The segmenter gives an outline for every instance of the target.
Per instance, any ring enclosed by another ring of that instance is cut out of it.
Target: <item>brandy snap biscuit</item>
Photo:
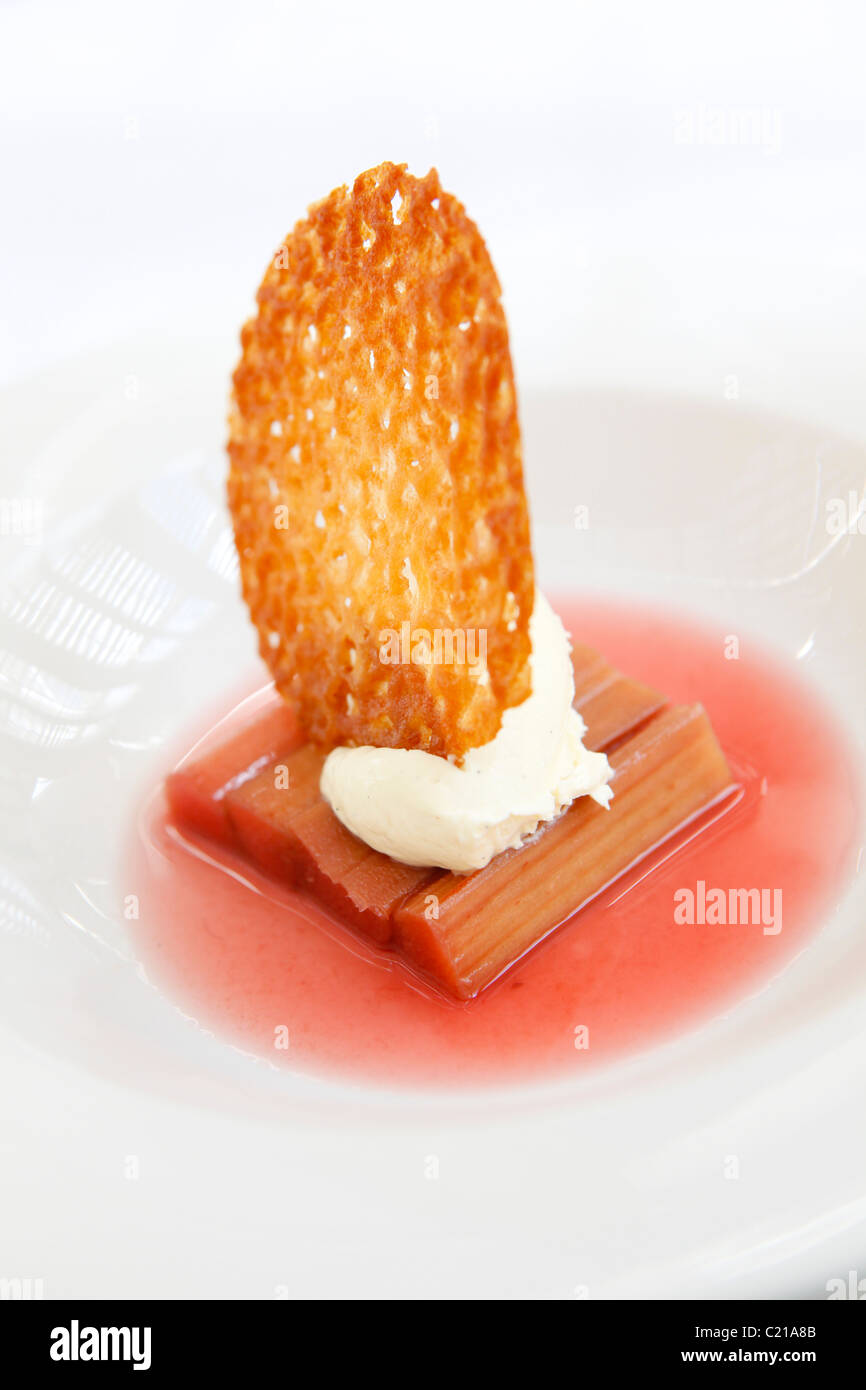
[[[442,190],[435,170],[421,180],[387,162],[315,205],[276,252],[257,294],[258,312],[244,327],[231,411],[229,495],[245,597],[276,685],[297,710],[307,738],[324,747],[352,744],[417,748],[455,758],[496,736],[504,709],[523,701],[530,692],[529,631],[534,582],[513,374],[498,281],[481,235],[458,201]]]

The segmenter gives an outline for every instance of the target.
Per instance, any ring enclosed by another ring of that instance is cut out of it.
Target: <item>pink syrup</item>
[[[722,631],[630,606],[594,599],[557,604],[567,628],[625,672],[664,691],[673,701],[702,701],[742,788],[735,802],[666,845],[567,922],[475,1001],[460,1005],[440,997],[412,977],[392,955],[370,949],[307,900],[270,883],[226,852],[192,850],[169,824],[161,791],[147,803],[133,848],[130,882],[140,897],[140,920],[132,925],[146,974],[204,1028],[290,1069],[379,1084],[454,1086],[554,1080],[663,1042],[721,1012],[765,984],[810,942],[851,878],[859,826],[859,790],[842,733],[823,703],[794,670],[750,649],[728,661]],[[768,889],[765,902],[782,902],[781,931],[766,930],[766,921],[718,924],[675,921],[675,892],[690,889],[699,908],[701,882],[709,889]]]

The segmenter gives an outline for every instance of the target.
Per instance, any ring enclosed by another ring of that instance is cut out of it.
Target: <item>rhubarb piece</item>
[[[586,698],[576,701],[576,705],[586,725],[585,745],[594,751],[611,751],[616,744],[662,710],[667,703],[666,698],[654,689],[614,672],[613,678]]]
[[[376,851],[372,852],[348,874],[342,885],[343,897],[342,911],[367,935],[380,944],[389,943],[393,932],[393,915],[400,903],[411,893],[418,891],[424,883],[428,884],[440,874],[439,870],[406,865]]]
[[[298,876],[300,851],[298,840],[291,833],[292,822],[320,800],[319,783],[324,758],[320,752],[309,745],[305,745],[288,756],[270,763],[264,770],[226,794],[226,810],[240,848],[253,863],[275,878],[292,884]]]
[[[587,727],[585,745],[595,751],[607,751],[619,740],[662,709],[668,702],[664,696],[650,687],[624,676],[612,666],[593,648],[574,643],[572,652],[575,692],[574,702]]]
[[[325,801],[320,801],[292,822],[290,833],[296,841],[296,863],[299,879],[324,906],[332,910],[339,919],[380,946],[388,944],[392,933],[392,913],[401,900],[431,876],[431,871],[401,864],[371,849],[341,824]]]
[[[612,754],[614,799],[609,811],[582,797],[524,847],[501,854],[484,869],[467,876],[444,874],[424,891],[416,892],[396,910],[394,922],[396,943],[410,961],[448,993],[462,1000],[472,998],[545,936],[635,863],[717,799],[733,784],[729,769],[702,706],[674,706],[653,718]],[[430,911],[429,894],[437,898],[435,911]]]
[[[610,663],[596,649],[580,644],[572,643],[571,656],[574,680],[575,704],[586,699],[611,682],[618,674]]]
[[[296,716],[288,706],[281,702],[269,707],[239,732],[201,755],[184,762],[166,779],[166,792],[171,813],[175,821],[184,828],[225,844],[231,844],[234,836],[226,812],[225,799],[229,791],[251,778],[278,755],[297,747],[300,737]]]
[[[324,755],[307,744],[282,762],[274,764],[227,796],[227,808],[240,846],[248,858],[268,874],[285,883],[306,889],[322,904],[363,935],[383,946],[391,935],[391,912],[398,902],[431,875],[429,870],[408,867],[377,853],[342,825],[318,791]]]

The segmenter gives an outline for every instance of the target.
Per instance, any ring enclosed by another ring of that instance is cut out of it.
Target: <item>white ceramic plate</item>
[[[129,348],[65,366],[4,394],[3,629],[0,644],[0,735],[3,766],[0,1001],[6,1068],[2,1084],[3,1276],[39,1279],[46,1294],[142,1296],[582,1297],[822,1295],[828,1279],[866,1272],[866,1032],[866,880],[861,872],[812,943],[772,985],[673,1044],[564,1083],[458,1094],[377,1090],[281,1072],[202,1032],[146,982],[132,957],[123,922],[123,851],[134,811],[165,749],[257,668],[251,632],[237,594],[236,563],[223,502],[226,359],[211,344]],[[862,492],[866,451],[821,431],[741,412],[736,404],[568,390],[525,395],[523,414],[540,579],[546,588],[629,593],[716,617],[799,660],[840,712],[861,761],[864,743],[866,536],[827,532],[827,502]],[[578,507],[588,507],[589,529],[574,527]],[[725,1178],[735,1154],[740,1178]]]

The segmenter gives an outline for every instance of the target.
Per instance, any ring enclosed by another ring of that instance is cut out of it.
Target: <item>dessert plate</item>
[[[585,1297],[822,1295],[828,1281],[866,1267],[865,1070],[866,1056],[866,877],[859,871],[808,946],[771,984],[674,1042],[588,1073],[576,1049],[573,1076],[543,1084],[463,1090],[385,1088],[279,1070],[202,1031],[148,981],[132,953],[125,855],[136,811],[186,734],[224,712],[258,671],[224,499],[223,421],[232,344],[206,341],[125,348],[65,365],[4,392],[1,684],[0,1018],[9,1062],[3,1100],[9,1123],[0,1161],[21,1199],[6,1217],[5,1275],[42,1277],[49,1294],[148,1296]],[[720,403],[577,388],[524,394],[521,410],[540,584],[547,592],[628,595],[724,623],[732,636],[792,659],[839,713],[852,757],[862,764],[864,741],[866,526],[861,511],[866,449],[824,431]]]

